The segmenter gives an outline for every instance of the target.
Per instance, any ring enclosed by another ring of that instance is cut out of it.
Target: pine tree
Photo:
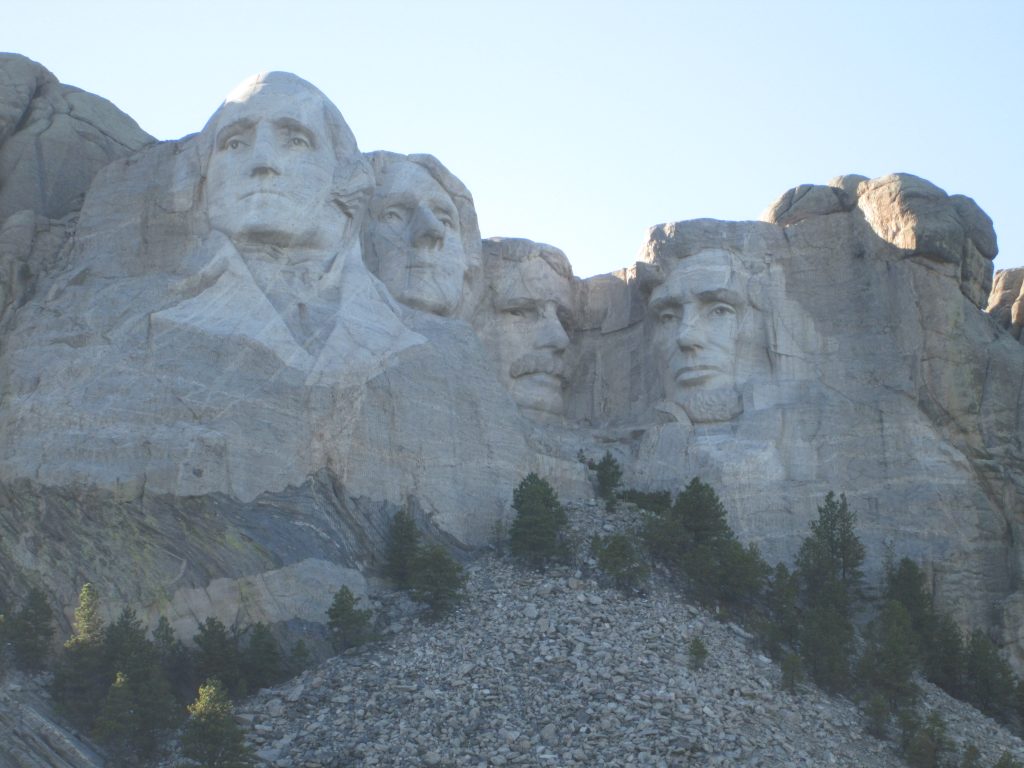
[[[122,756],[126,764],[135,765],[154,754],[159,743],[162,732],[171,727],[177,719],[177,708],[168,682],[164,675],[157,652],[133,610],[125,607],[115,622],[105,628],[102,653],[104,676],[112,681],[103,701],[94,730],[96,738]]]
[[[416,554],[419,544],[420,535],[412,515],[404,510],[399,510],[393,517],[389,528],[387,540],[385,569],[387,574],[400,589],[407,589],[410,585],[412,564]]]
[[[363,644],[371,638],[370,622],[372,613],[369,609],[356,608],[357,598],[347,586],[342,586],[335,594],[328,612],[328,628],[332,646],[337,653]]]
[[[296,675],[308,668],[310,661],[310,653],[303,639],[300,638],[291,649],[288,661],[288,669],[291,675]]]
[[[39,588],[32,588],[28,594],[21,608],[12,616],[5,633],[12,647],[15,660],[20,668],[35,670],[42,669],[50,652],[50,644],[54,635],[53,613],[45,594]]]
[[[914,702],[920,692],[913,678],[919,664],[917,637],[913,630],[911,618],[901,602],[889,599],[883,607],[881,613],[869,626],[867,634],[867,645],[858,665],[860,681],[884,697],[891,711]]]
[[[677,497],[672,508],[672,514],[681,521],[694,547],[716,544],[724,540],[734,539],[734,535],[727,521],[727,513],[714,489],[695,476]]]
[[[854,631],[851,619],[853,599],[862,577],[860,569],[866,553],[855,532],[855,517],[849,508],[844,494],[837,498],[829,491],[823,506],[818,507],[818,519],[812,522],[810,535],[804,539],[797,556],[797,566],[805,607],[801,630],[801,653],[814,681],[831,692],[847,690],[850,682],[850,664],[853,648]]]
[[[66,643],[55,669],[51,692],[60,712],[82,730],[91,730],[97,715],[97,705],[106,695],[113,680],[113,671],[109,670],[106,662],[104,646],[104,626],[99,614],[99,595],[90,583],[86,583],[80,590],[78,605],[76,609],[72,635]]]
[[[234,718],[232,705],[221,683],[215,678],[206,681],[200,688],[197,699],[188,708],[189,718],[183,730],[181,740],[183,755],[199,764],[200,768],[248,768],[256,763],[252,751],[245,743],[243,735]]]
[[[99,613],[99,595],[91,583],[86,583],[81,587],[73,624],[73,634],[66,644],[69,648],[79,644],[90,645],[97,645],[101,643],[103,638],[103,623]]]
[[[279,644],[267,626],[260,622],[251,627],[248,643],[241,655],[242,672],[246,683],[246,689],[251,692],[277,684],[287,678],[285,663]]]
[[[156,627],[152,633],[153,646],[164,677],[169,683],[175,699],[182,709],[190,702],[197,686],[192,655],[182,642],[177,638],[166,616],[161,616]]]
[[[995,645],[982,630],[975,630],[972,634],[967,647],[966,658],[966,697],[969,702],[983,712],[1004,723],[1010,721],[1016,709],[1016,693],[1014,676],[1007,662],[1001,658]]]
[[[214,617],[209,617],[199,625],[199,630],[193,639],[196,646],[195,658],[195,668],[200,680],[214,678],[219,680],[230,695],[239,696],[245,693],[241,671],[241,661],[237,638],[228,632],[224,624]]]
[[[461,566],[454,560],[444,547],[435,544],[421,547],[416,556],[413,566],[411,597],[416,601],[425,603],[429,607],[432,617],[437,618],[452,610],[463,599],[466,577]]]
[[[606,509],[610,512],[614,510],[616,499],[616,490],[621,482],[622,470],[620,465],[610,452],[606,451],[603,457],[596,465],[596,471],[598,486],[598,496],[605,501]]]
[[[534,567],[541,568],[550,561],[563,559],[566,555],[566,547],[562,537],[568,522],[567,515],[551,485],[533,472],[524,478],[513,492],[513,505],[516,515],[510,528],[509,543],[512,554]]]

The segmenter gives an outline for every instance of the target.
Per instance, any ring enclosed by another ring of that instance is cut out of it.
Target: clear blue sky
[[[372,0],[245,2],[173,0],[108,1],[6,0],[0,32],[0,50],[19,52],[47,66],[61,81],[107,97],[158,138],[171,139],[199,130],[233,85],[251,73],[272,69],[293,71],[321,88],[341,108],[363,150],[433,153],[467,184],[475,196],[483,236],[525,236],[563,248],[582,277],[630,265],[650,225],[692,218],[755,219],[779,194],[801,183],[822,183],[845,172],[876,176],[903,170],[975,199],[994,220],[1001,250],[996,267],[1024,266],[1024,3],[1014,0],[845,2],[593,0],[588,2]]]

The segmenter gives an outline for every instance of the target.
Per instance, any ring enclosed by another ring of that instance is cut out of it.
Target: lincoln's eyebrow
[[[745,304],[745,302],[740,294],[728,288],[722,288],[699,292],[695,295],[699,300],[706,303],[717,302],[726,303],[735,306]]]
[[[655,297],[650,300],[649,305],[649,309],[656,310],[668,307],[676,307],[682,305],[682,300],[677,296],[670,294],[667,294]]]
[[[221,147],[225,140],[243,131],[251,129],[255,125],[254,121],[248,118],[242,118],[228,124],[217,132],[216,137],[216,146]]]

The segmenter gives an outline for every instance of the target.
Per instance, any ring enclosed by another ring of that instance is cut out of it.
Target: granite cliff
[[[496,522],[508,518],[512,489],[524,473],[539,471],[567,497],[589,496],[588,473],[575,457],[612,451],[637,489],[677,489],[697,474],[718,489],[738,533],[773,561],[791,559],[827,490],[846,492],[877,576],[887,549],[923,563],[941,605],[967,626],[988,628],[1017,662],[1024,660],[1024,595],[1021,591],[1021,387],[1024,351],[1014,332],[1020,280],[999,276],[990,306],[996,238],[991,222],[972,200],[905,173],[872,180],[852,175],[789,190],[757,222],[685,221],[652,227],[637,262],[616,273],[580,280],[558,248],[520,238],[481,239],[471,194],[441,162],[429,155],[363,154],[339,110],[316,88],[293,75],[269,72],[240,84],[197,135],[156,143],[108,103],[62,85],[22,56],[0,57],[0,169],[0,579],[15,596],[41,584],[69,616],[82,581],[97,584],[111,613],[130,603],[146,616],[168,615],[184,637],[208,614],[229,623],[317,624],[340,584],[364,593],[373,577],[387,520],[399,508],[410,509],[430,535],[468,553],[487,543]],[[54,128],[78,119],[96,133]],[[46,150],[25,155],[26,140]]]

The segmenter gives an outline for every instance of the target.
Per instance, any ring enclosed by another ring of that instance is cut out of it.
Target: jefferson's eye
[[[311,146],[310,142],[305,138],[301,136],[294,136],[290,138],[289,145],[296,147],[310,148]]]
[[[402,212],[393,208],[385,211],[381,214],[380,219],[386,222],[402,222],[404,219]]]
[[[727,304],[717,304],[710,309],[710,314],[715,317],[723,317],[735,315],[735,309],[731,306]]]
[[[239,149],[243,144],[241,140],[237,138],[233,138],[228,140],[225,145],[228,149],[235,150]]]

